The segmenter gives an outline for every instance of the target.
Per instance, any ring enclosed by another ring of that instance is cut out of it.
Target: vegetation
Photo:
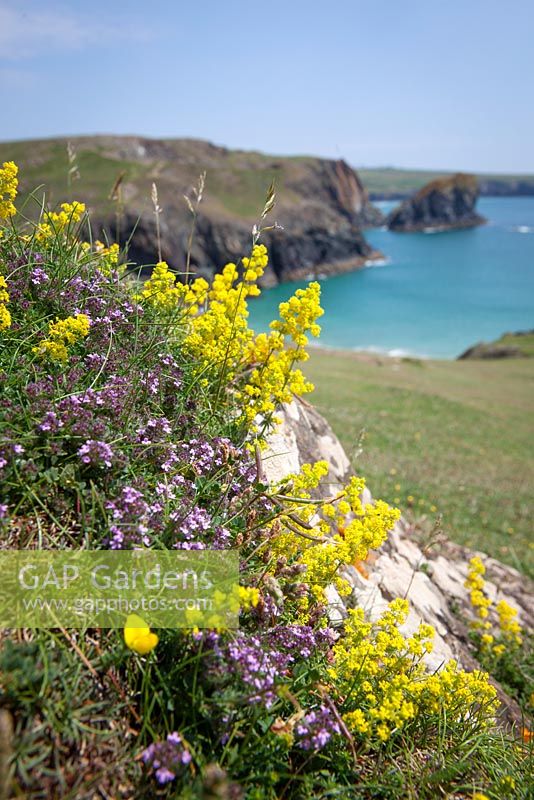
[[[424,361],[314,350],[305,373],[317,384],[313,402],[325,414],[348,453],[357,453],[356,468],[367,476],[374,491],[414,517],[441,518],[444,529],[453,540],[490,554],[529,574],[534,575],[534,547],[531,536],[531,502],[534,490],[534,457],[530,443],[533,405],[532,384],[534,373],[532,362],[521,359],[490,361]]]
[[[338,567],[361,560],[382,544],[400,512],[379,500],[362,507],[363,480],[354,477],[336,497],[327,496],[325,462],[310,463],[275,486],[265,483],[260,454],[281,402],[313,389],[297,366],[307,360],[308,337],[319,334],[320,287],[314,283],[283,304],[269,334],[254,335],[247,325],[247,297],[255,295],[268,258],[255,230],[249,257],[225,266],[209,285],[202,278],[183,286],[161,261],[141,288],[126,279],[118,248],[92,241],[83,205],[75,201],[14,227],[17,172],[11,163],[0,169],[0,195],[5,223],[0,240],[1,351],[0,467],[5,495],[0,506],[1,547],[28,549],[240,550],[240,577],[231,594],[240,605],[240,629],[226,630],[215,610],[204,629],[193,612],[189,628],[151,630],[151,619],[128,614],[120,631],[99,628],[4,631],[0,648],[2,770],[5,766],[10,718],[15,726],[10,774],[16,796],[78,798],[100,796],[148,798],[404,798],[529,798],[531,745],[514,732],[498,730],[496,693],[483,671],[464,672],[452,660],[436,673],[426,672],[423,656],[432,650],[432,628],[423,624],[411,636],[402,632],[408,602],[395,598],[377,620],[370,621],[359,607],[334,631],[324,589],[333,584],[342,596],[351,592]]]

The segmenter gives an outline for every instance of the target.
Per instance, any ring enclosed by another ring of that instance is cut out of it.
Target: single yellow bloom
[[[159,639],[157,635],[150,631],[149,627],[142,618],[135,614],[131,614],[127,617],[124,629],[124,639],[128,648],[142,655],[146,655],[150,652],[157,646]]]

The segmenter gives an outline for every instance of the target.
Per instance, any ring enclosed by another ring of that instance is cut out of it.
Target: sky
[[[0,141],[100,133],[203,138],[224,146],[282,154],[309,154],[346,159],[351,165],[505,172],[534,172],[534,0],[273,0],[82,0],[0,0]]]

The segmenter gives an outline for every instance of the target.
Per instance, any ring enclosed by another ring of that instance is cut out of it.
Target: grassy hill
[[[272,180],[276,182],[279,203],[289,208],[300,201],[310,175],[326,161],[310,157],[289,157],[275,156],[249,151],[228,150],[205,141],[189,139],[148,139],[130,136],[90,136],[0,143],[0,162],[10,159],[24,166],[20,176],[22,191],[33,190],[38,184],[45,184],[49,201],[53,203],[64,199],[68,189],[68,170],[67,143],[71,142],[76,152],[76,162],[80,176],[70,192],[84,197],[86,203],[95,207],[101,216],[115,211],[109,195],[119,175],[123,174],[124,202],[139,210],[151,209],[150,194],[152,181],[157,182],[158,192],[168,211],[185,208],[182,194],[190,191],[202,171],[208,172],[203,205],[208,212],[255,220],[263,207],[267,189]],[[320,194],[321,186],[314,186],[314,194]]]
[[[484,551],[534,575],[534,548],[531,537],[531,506],[534,489],[534,455],[532,447],[532,421],[534,409],[534,362],[528,358],[499,361],[416,361],[316,350],[312,354],[306,373],[317,386],[313,401],[330,422],[349,454],[354,453],[364,431],[362,449],[355,462],[356,470],[367,477],[374,493],[399,506],[415,517],[427,516],[430,522],[442,513],[444,532],[454,540]]]
[[[203,142],[191,140],[154,140],[155,152],[147,153],[134,137],[80,137],[71,140],[76,150],[76,161],[80,176],[70,191],[84,197],[85,202],[98,208],[98,214],[113,213],[114,205],[110,199],[110,193],[119,175],[124,172],[125,201],[134,205],[149,208],[151,183],[156,180],[160,194],[165,196],[171,179],[179,175],[180,189],[186,193],[196,182],[201,171],[209,169],[209,182],[205,202],[233,214],[244,216],[256,215],[264,204],[266,188],[275,176],[280,190],[291,200],[291,192],[284,192],[285,174],[284,159],[274,159],[255,153],[240,154],[236,151],[226,151]],[[30,190],[40,184],[45,184],[50,202],[57,202],[65,197],[68,187],[67,139],[50,139],[46,140],[0,143],[0,161],[12,160],[25,166],[20,176],[22,191]]]

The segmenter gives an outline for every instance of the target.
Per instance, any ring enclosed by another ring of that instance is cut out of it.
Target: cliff
[[[93,219],[93,237],[117,239],[117,203],[112,198],[112,188],[121,174],[121,205],[118,237],[121,243],[130,242],[129,256],[137,264],[153,264],[157,259],[157,237],[151,197],[152,182],[156,183],[162,212],[160,216],[162,258],[180,273],[184,268],[191,222],[184,195],[190,196],[201,172],[206,171],[206,187],[200,209],[191,262],[192,270],[209,275],[229,259],[244,255],[250,246],[252,228],[263,208],[269,184],[275,179],[277,204],[266,225],[276,221],[282,227],[265,235],[262,239],[271,249],[271,266],[265,282],[274,283],[320,273],[334,273],[359,267],[374,255],[360,228],[383,223],[382,214],[372,205],[356,172],[345,161],[303,157],[274,157],[254,152],[234,151],[202,141],[185,139],[163,140],[137,137],[96,136],[71,139],[75,152],[75,165],[80,176],[67,192],[67,139],[58,139],[0,144],[0,161],[12,159],[21,165],[22,190],[31,190],[40,185],[44,187],[52,205],[69,197],[85,197]]]
[[[391,212],[387,219],[387,225],[390,230],[412,232],[430,229],[443,231],[476,226],[484,223],[485,219],[476,213],[475,208],[479,193],[477,181],[473,175],[458,173],[452,176],[441,178],[430,182]]]

